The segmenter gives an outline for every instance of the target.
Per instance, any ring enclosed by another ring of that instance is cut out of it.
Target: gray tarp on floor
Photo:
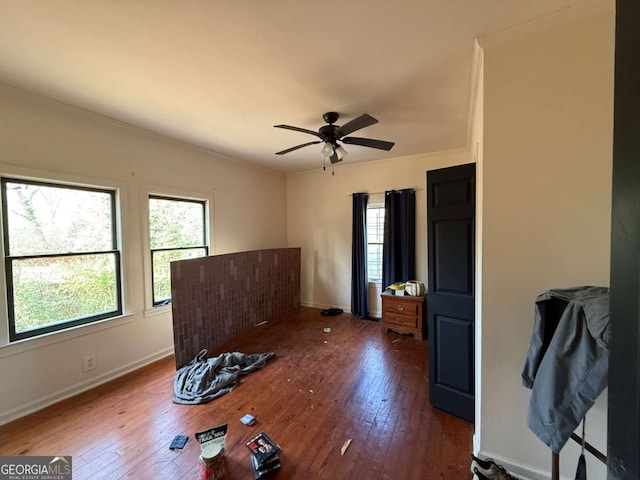
[[[181,404],[199,404],[206,403],[229,392],[236,386],[238,377],[252,372],[264,366],[268,360],[275,356],[274,352],[255,354],[245,354],[238,352],[224,353],[216,357],[208,359],[208,351],[205,349],[200,351],[192,361],[178,370],[175,375],[174,382],[174,402]]]

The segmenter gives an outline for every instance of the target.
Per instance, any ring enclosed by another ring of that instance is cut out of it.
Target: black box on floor
[[[277,454],[275,454],[265,463],[259,464],[257,459],[254,455],[250,455],[250,458],[254,474],[254,479],[257,480],[263,477],[269,473],[278,469],[281,467],[281,463]]]
[[[245,444],[254,458],[255,457],[259,466],[266,464],[274,456],[280,451],[280,446],[273,441],[266,433],[262,432]]]

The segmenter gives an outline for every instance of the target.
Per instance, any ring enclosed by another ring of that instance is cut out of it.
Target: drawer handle
[[[397,310],[402,312],[403,311],[405,310],[405,307],[403,306],[397,306]]]
[[[396,318],[396,321],[401,324],[402,324],[406,321],[404,319],[400,318]]]

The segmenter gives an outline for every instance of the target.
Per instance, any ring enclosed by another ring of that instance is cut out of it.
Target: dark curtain
[[[352,196],[353,214],[352,227],[352,275],[351,298],[351,314],[364,318],[368,318],[368,300],[367,291],[368,287],[367,264],[366,220],[368,196],[368,193],[354,193]]]
[[[416,275],[415,270],[415,191],[411,188],[397,191],[385,191],[385,220],[384,229],[382,285],[383,289],[394,283],[415,279]]]

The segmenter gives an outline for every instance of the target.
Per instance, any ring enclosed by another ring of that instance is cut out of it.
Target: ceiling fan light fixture
[[[321,152],[324,157],[330,157],[334,154],[334,150],[333,145],[329,142],[325,142]]]
[[[337,155],[338,159],[338,160],[342,160],[348,153],[341,145],[338,145],[335,149],[335,154]]]

